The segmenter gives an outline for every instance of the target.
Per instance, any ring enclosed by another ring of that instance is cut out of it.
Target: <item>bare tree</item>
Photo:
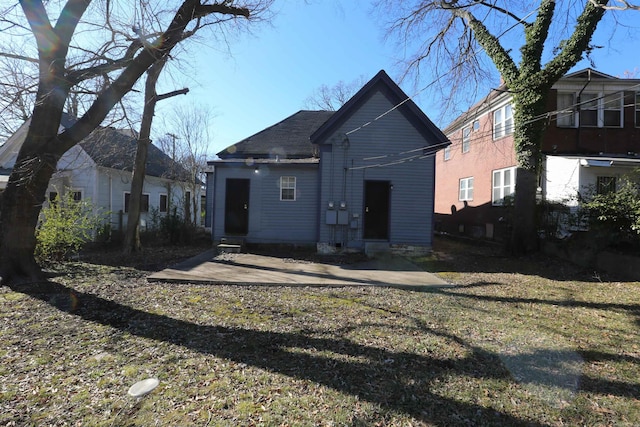
[[[0,60],[0,140],[4,140],[14,133],[20,125],[28,119],[32,111],[37,85],[37,78],[26,69],[25,70],[24,61],[16,58],[2,57]]]
[[[180,168],[186,175],[183,180],[185,188],[181,189],[183,194],[190,194],[190,198],[182,200],[182,209],[184,218],[195,226],[200,222],[197,214],[200,202],[198,198],[199,190],[205,179],[205,171],[209,146],[211,139],[210,131],[212,118],[216,117],[209,107],[204,105],[187,105],[174,108],[173,113],[169,115],[168,126],[171,130],[171,138],[160,139],[160,146],[166,153],[170,153]]]
[[[348,83],[346,83],[342,80],[332,86],[328,86],[324,84],[315,90],[313,94],[308,97],[304,102],[305,108],[312,109],[317,109],[329,111],[336,111],[350,99],[367,81],[363,75],[358,78]]]
[[[38,87],[29,129],[6,188],[2,196],[2,209],[0,213],[0,271],[3,283],[12,284],[45,280],[44,276],[34,257],[36,225],[49,181],[62,154],[90,134],[106,117],[113,108],[133,87],[142,74],[156,62],[168,56],[193,24],[205,19],[219,23],[240,17],[248,18],[260,13],[271,0],[257,0],[253,3],[228,0],[209,3],[202,0],[184,0],[176,6],[156,4],[152,9],[146,2],[123,5],[119,3],[99,2],[90,11],[91,2],[87,0],[68,0],[64,2],[43,2],[39,0],[23,0],[19,6],[6,7],[0,13],[0,25],[6,31],[24,34],[26,29],[34,37],[37,47]],[[102,89],[81,117],[71,126],[59,132],[62,112],[72,90],[93,79],[102,79]],[[49,19],[52,14],[58,17],[54,20]],[[131,26],[132,15],[136,22]]]
[[[137,147],[132,174],[132,180],[127,224],[127,228],[124,235],[124,243],[123,250],[125,254],[141,250],[141,245],[139,225],[143,190],[146,171],[146,165],[148,154],[148,146],[151,142],[151,130],[157,102],[175,96],[188,93],[188,88],[158,95],[156,91],[157,82],[167,62],[167,56],[151,66],[148,72],[145,87],[145,99],[139,135],[137,141]]]
[[[591,0],[560,2],[559,6],[554,0],[541,0],[538,6],[532,6],[530,2],[507,2],[480,0],[459,0],[415,1],[379,0],[378,6],[385,7],[384,12],[394,17],[389,30],[408,45],[415,54],[408,60],[408,70],[418,71],[425,63],[435,67],[441,78],[439,82],[444,89],[453,92],[464,87],[464,82],[477,84],[489,74],[486,59],[498,70],[513,98],[515,130],[514,137],[518,167],[517,172],[514,214],[519,219],[514,222],[509,243],[514,254],[537,250],[536,201],[535,197],[541,164],[541,143],[545,125],[547,95],[552,85],[595,48],[590,44],[594,31],[609,9],[638,9],[628,1],[616,1],[612,7],[607,0]]]

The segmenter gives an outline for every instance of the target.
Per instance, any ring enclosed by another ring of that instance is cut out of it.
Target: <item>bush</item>
[[[631,245],[640,249],[640,189],[637,183],[629,179],[623,179],[620,187],[615,191],[604,194],[596,194],[582,201],[581,206],[586,211],[590,229],[604,239],[608,245]]]
[[[104,224],[104,215],[95,215],[92,204],[88,201],[74,201],[72,192],[66,192],[62,199],[58,196],[42,209],[40,222],[36,232],[37,244],[35,254],[40,261],[57,261],[65,259],[69,254],[80,250],[84,244],[92,240],[94,233]]]
[[[172,207],[169,214],[161,218],[160,225],[160,235],[172,245],[183,244],[189,244],[193,240],[195,228],[190,222],[181,216],[176,207]]]

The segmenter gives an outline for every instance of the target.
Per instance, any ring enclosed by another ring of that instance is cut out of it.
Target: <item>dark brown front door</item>
[[[226,179],[225,207],[225,221],[224,226],[225,234],[232,235],[245,235],[248,233],[249,215],[249,205],[250,183],[250,179]]]
[[[365,181],[365,192],[364,233],[364,239],[373,239],[388,240],[389,236],[389,218],[390,196],[390,181]]]

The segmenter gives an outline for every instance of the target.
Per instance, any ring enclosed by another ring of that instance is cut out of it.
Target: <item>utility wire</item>
[[[412,100],[427,89],[436,83],[462,65],[461,61],[445,72],[436,77],[433,81],[399,103],[370,121],[363,124],[345,133],[347,136],[361,130],[387,115],[409,101]],[[495,38],[499,39],[518,25],[538,10],[538,8],[535,8],[521,19],[513,25],[505,30]],[[473,53],[475,57],[484,50],[480,45],[479,51]]]
[[[438,150],[447,146],[452,147],[456,147],[467,141],[454,142],[450,141],[440,143],[403,152],[378,156],[369,157],[360,159],[364,161],[381,160],[407,154],[413,152],[421,151],[430,153],[420,156],[413,156],[384,163],[380,163],[372,165],[366,165],[348,168],[350,170],[355,170],[376,167],[382,167],[400,164],[418,159],[422,159],[434,156]],[[345,133],[346,136],[353,134],[381,119],[416,97],[439,81],[454,70],[462,65],[462,63],[456,64],[446,72],[439,75],[431,82],[423,87],[413,94],[373,119]],[[549,120],[554,116],[561,114],[566,114],[575,113],[578,107],[600,100],[617,93],[623,93],[634,89],[640,87],[640,83],[619,91],[606,93],[601,96],[580,102],[564,108],[561,110],[555,110],[543,113],[523,123],[524,124],[529,124],[539,120]],[[523,22],[539,9],[535,8],[516,23],[499,34],[496,38],[499,39]],[[467,142],[471,142],[487,138],[494,133],[493,125],[491,130],[482,133],[474,132],[474,137]],[[625,108],[636,104],[623,104],[620,108],[622,113]],[[477,56],[479,52],[485,50],[480,47],[479,51],[473,54]],[[512,131],[516,124],[512,124],[510,130]]]

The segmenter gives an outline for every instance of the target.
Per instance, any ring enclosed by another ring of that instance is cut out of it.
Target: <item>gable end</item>
[[[426,140],[434,144],[448,142],[447,138],[439,129],[387,74],[384,70],[381,70],[350,99],[328,120],[311,135],[311,143],[316,144],[321,144],[338,128],[351,117],[354,112],[371,98],[378,90],[387,98],[420,133]]]

